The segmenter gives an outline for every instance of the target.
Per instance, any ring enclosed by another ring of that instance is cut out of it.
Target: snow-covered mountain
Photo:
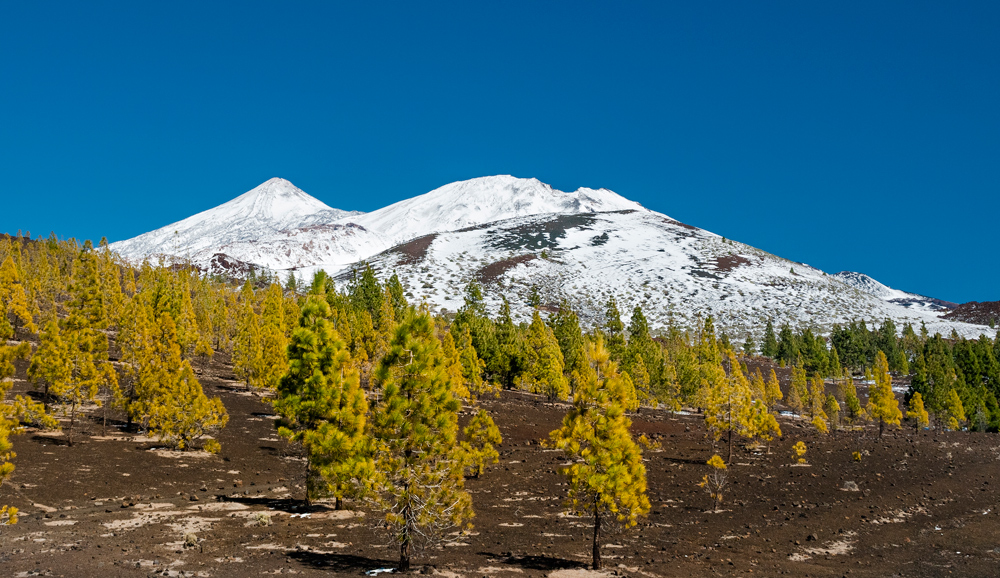
[[[526,305],[531,286],[536,284],[548,309],[567,299],[589,324],[598,323],[608,297],[614,295],[626,319],[635,305],[641,305],[652,326],[664,328],[672,320],[681,327],[691,327],[709,314],[715,317],[716,325],[740,340],[749,331],[760,331],[768,319],[826,333],[833,325],[857,319],[876,324],[890,317],[899,325],[926,323],[930,331],[949,335],[952,329],[971,337],[994,333],[987,327],[943,320],[937,312],[885,300],[805,264],[792,262],[648,210],[632,209],[600,213],[550,214],[511,219],[451,232],[428,235],[397,246],[368,260],[382,277],[397,273],[414,302],[424,301],[441,310],[454,311],[462,305],[464,287],[474,278],[483,284],[489,309],[499,310],[501,295],[509,297],[515,316],[527,321],[531,308]],[[346,282],[351,272],[343,271],[337,279]]]
[[[933,312],[946,313],[955,308],[958,304],[938,299],[894,289],[887,286],[865,274],[851,271],[843,271],[834,275],[845,283],[862,291],[885,301],[909,308]]]
[[[287,269],[320,263],[336,263],[345,265],[389,247],[362,228],[338,221],[361,214],[332,208],[299,189],[287,180],[274,178],[226,203],[183,220],[131,239],[111,244],[110,248],[130,261],[155,260],[161,257],[184,259],[203,267],[209,267],[217,255],[271,269]]]
[[[642,209],[640,205],[607,190],[580,189],[571,193],[559,191],[535,179],[523,179],[502,175],[456,182],[367,214],[331,208],[283,179],[274,178],[225,204],[129,240],[113,243],[110,248],[133,262],[172,256],[211,270],[226,269],[226,263],[240,263],[275,270],[322,268],[336,270],[379,253],[395,245],[426,234],[453,230],[514,217],[551,213],[569,214],[627,209]]]
[[[889,316],[900,324],[925,322],[930,330],[974,336],[995,333],[987,327],[941,319],[949,303],[891,289],[863,274],[847,272],[831,275],[679,222],[604,189],[582,189],[566,194],[535,179],[494,176],[453,183],[369,213],[349,212],[331,208],[283,180],[275,178],[219,207],[143,235],[110,246],[132,262],[172,254],[216,273],[265,267],[282,275],[289,270],[305,279],[321,268],[345,281],[354,265],[366,259],[384,276],[397,271],[412,300],[454,312],[460,305],[464,288],[474,278],[484,284],[489,305],[498,308],[501,294],[511,297],[515,313],[524,320],[530,312],[525,300],[531,286],[536,284],[550,307],[566,298],[589,322],[595,322],[609,296],[615,295],[624,313],[640,303],[655,328],[673,322],[688,327],[711,313],[720,327],[736,338],[772,319],[825,332],[834,324],[859,319],[877,323]]]
[[[536,179],[520,179],[505,174],[451,183],[425,194],[401,201],[370,213],[350,218],[352,222],[379,233],[392,246],[430,233],[450,231],[516,217],[543,214],[576,214],[631,209],[643,209],[640,205],[606,189],[598,190],[583,188],[571,193],[562,192]]]

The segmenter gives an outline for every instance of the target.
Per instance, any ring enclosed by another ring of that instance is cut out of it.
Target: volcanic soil
[[[790,417],[780,419],[784,437],[755,452],[737,445],[721,512],[713,512],[710,497],[698,486],[713,448],[700,417],[645,409],[632,417],[636,434],[644,433],[661,447],[644,451],[652,513],[626,532],[605,534],[605,572],[589,572],[591,520],[563,515],[566,484],[557,471],[565,456],[538,443],[557,427],[568,406],[508,391],[486,402],[504,436],[499,461],[482,478],[465,481],[475,505],[474,529],[443,546],[425,549],[414,556],[415,572],[446,576],[679,576],[746,575],[775,576],[997,576],[1000,558],[1000,439],[995,434],[902,430],[888,431],[880,441],[873,429],[820,436]],[[71,448],[62,432],[32,432],[14,437],[17,471],[0,492],[0,501],[22,509],[19,524],[0,528],[0,576],[245,576],[266,574],[353,575],[393,567],[399,551],[378,527],[379,514],[349,501],[342,512],[323,504],[303,506],[303,461],[297,449],[276,436],[270,404],[235,383],[227,366],[213,364],[201,378],[207,394],[222,396],[231,420],[220,436],[221,454],[168,451],[155,441],[124,431],[124,424],[112,413],[105,429],[103,412],[94,406],[84,418]],[[795,465],[791,447],[799,439],[807,443],[806,465]],[[14,391],[29,390],[21,368]],[[721,442],[716,450],[725,457],[727,449]]]

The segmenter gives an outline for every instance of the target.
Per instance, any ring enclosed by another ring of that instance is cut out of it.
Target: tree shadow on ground
[[[683,458],[675,457],[671,457],[662,457],[663,461],[674,463],[696,465],[705,465],[705,460],[701,459]]]
[[[31,440],[34,442],[51,445],[60,446],[69,446],[68,439],[57,437],[50,437],[42,434],[32,435]],[[82,435],[77,431],[74,436],[78,438],[74,440],[74,445],[79,444],[81,440],[79,438]]]
[[[301,514],[327,512],[332,510],[330,507],[323,504],[314,504],[310,506],[306,506],[302,499],[284,498],[269,498],[261,496],[256,497],[250,496],[220,496],[219,501],[233,502],[248,505],[264,506],[271,509],[288,513]]]
[[[542,555],[508,556],[487,552],[480,552],[479,554],[485,556],[502,560],[506,564],[519,567],[525,570],[529,570],[550,571],[564,569],[571,569],[590,568],[588,564],[582,562],[549,556]]]
[[[347,573],[356,574],[380,568],[395,568],[398,561],[381,560],[346,554],[324,554],[306,551],[289,552],[287,556],[313,568],[320,569],[336,573]]]

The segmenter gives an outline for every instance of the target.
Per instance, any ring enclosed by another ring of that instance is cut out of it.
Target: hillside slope
[[[484,284],[490,309],[498,310],[501,296],[507,294],[516,315],[523,320],[531,313],[527,301],[531,285],[537,285],[546,305],[552,308],[566,298],[590,325],[599,321],[606,299],[614,294],[626,320],[635,304],[641,305],[652,326],[664,327],[672,320],[684,328],[711,314],[731,336],[742,339],[749,329],[760,330],[768,319],[825,333],[835,324],[857,319],[878,323],[888,317],[900,324],[925,322],[930,330],[950,334],[952,329],[971,337],[994,332],[987,327],[943,320],[933,311],[890,302],[843,282],[840,278],[679,222],[661,214],[641,209],[610,212],[526,217],[422,237],[395,247],[369,260],[381,275],[398,273],[412,300],[452,311],[461,306],[464,287],[474,278]],[[338,280],[346,282],[350,274],[342,271]]]

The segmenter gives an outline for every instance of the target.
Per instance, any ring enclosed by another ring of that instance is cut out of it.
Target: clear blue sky
[[[492,174],[536,177],[561,189],[604,186],[678,219],[831,272],[860,270],[894,287],[955,301],[1000,299],[1000,255],[997,230],[1000,204],[1000,2],[464,2],[265,3],[261,2],[22,2],[0,6],[0,171],[2,175],[0,231],[116,240],[131,237],[219,204],[273,176],[282,176],[335,208],[371,210],[457,180]]]

